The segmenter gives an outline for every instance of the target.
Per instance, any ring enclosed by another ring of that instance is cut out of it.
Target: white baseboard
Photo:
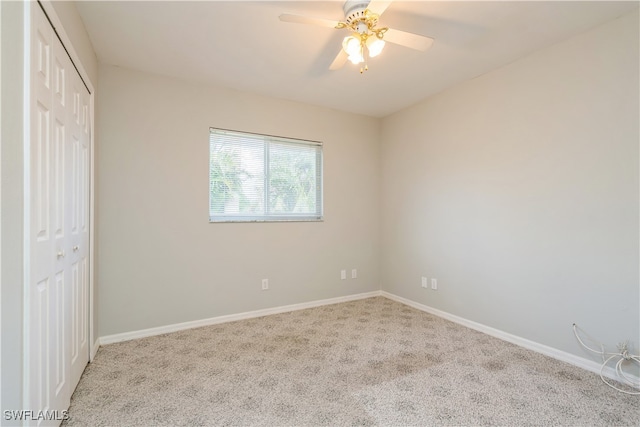
[[[381,295],[381,291],[370,292],[309,302],[277,307],[229,315],[220,316],[211,318],[169,325],[124,333],[109,335],[100,337],[96,346],[94,346],[97,352],[98,346],[152,336],[205,326],[259,317],[327,305],[357,300],[364,299]]]
[[[390,293],[385,291],[380,291],[382,296],[401,303],[475,330],[536,352],[598,374],[600,374],[603,364],[587,359],[514,335],[437,309]],[[602,372],[604,376],[615,380],[619,378],[614,369],[607,367]],[[628,375],[634,382],[640,382],[640,378]]]

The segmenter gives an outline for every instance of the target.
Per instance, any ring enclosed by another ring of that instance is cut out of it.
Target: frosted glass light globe
[[[356,37],[352,36],[347,36],[343,41],[342,45],[345,52],[351,56],[359,53],[361,49],[360,39]]]
[[[383,49],[385,45],[385,41],[377,37],[373,36],[368,38],[366,43],[369,53],[370,57],[374,57],[380,54]]]

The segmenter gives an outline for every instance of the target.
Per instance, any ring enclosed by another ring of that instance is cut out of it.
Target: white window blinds
[[[210,197],[209,210],[211,222],[246,221],[313,221],[322,219],[322,143],[316,142],[210,128]]]

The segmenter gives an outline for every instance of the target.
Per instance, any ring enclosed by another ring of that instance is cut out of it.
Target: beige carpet
[[[603,384],[596,375],[381,297],[368,299],[201,328],[101,347],[93,363],[88,366],[71,401],[69,426],[198,425],[268,426],[309,425],[355,426],[366,425],[493,425],[516,426],[581,425],[640,425],[640,398],[619,393]]]

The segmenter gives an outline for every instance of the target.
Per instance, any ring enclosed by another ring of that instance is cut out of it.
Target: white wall
[[[0,410],[21,408],[22,372],[22,319],[23,307],[22,290],[23,272],[22,268],[23,260],[22,252],[23,248],[23,133],[22,129],[23,115],[22,109],[23,57],[23,5],[19,2],[0,2],[2,10],[2,21],[0,26],[2,45],[0,49],[2,57],[2,96],[0,100],[2,104],[1,151],[1,167],[2,227],[1,246],[2,266],[0,290],[2,297],[1,361],[2,379],[1,387],[2,403]]]
[[[102,64],[99,69],[99,105],[98,198],[99,232],[100,336],[126,332],[223,315],[378,290],[379,121],[371,118],[218,88],[211,88]],[[208,176],[209,126],[320,141],[324,142],[324,222],[294,223],[208,223]],[[358,268],[358,279],[340,280],[340,269]],[[269,278],[271,290],[261,291],[261,278]]]
[[[639,286],[639,49],[638,10],[631,14],[446,91],[383,120],[381,146],[382,178],[382,289],[443,311],[576,355],[585,356],[571,334],[573,321],[610,346],[630,338],[637,349],[640,341]],[[420,276],[438,278],[439,291],[421,289]]]

